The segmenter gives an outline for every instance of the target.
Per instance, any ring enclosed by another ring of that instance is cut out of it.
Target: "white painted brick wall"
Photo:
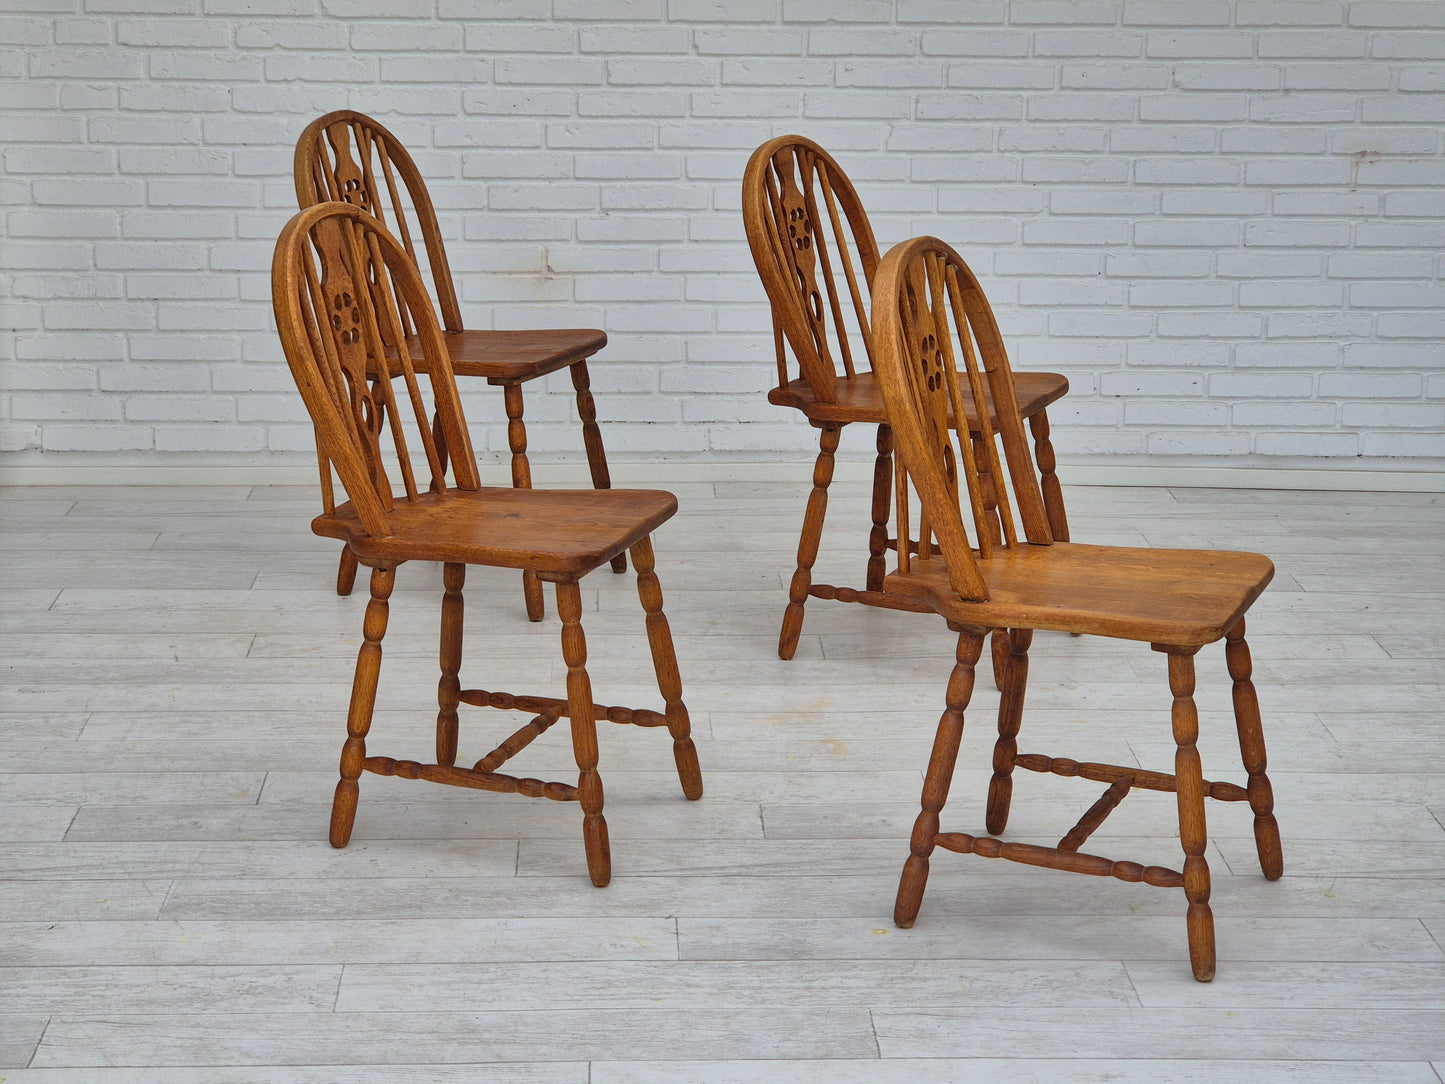
[[[748,152],[771,134],[800,131],[830,147],[858,182],[885,245],[927,231],[958,243],[988,286],[1019,366],[1064,370],[1075,390],[1051,412],[1064,460],[1440,468],[1445,454],[1445,1],[1248,0],[410,0],[8,0],[0,17],[0,328],[0,449],[7,463],[303,463],[313,447],[270,326],[268,276],[271,241],[293,209],[289,168],[294,137],[319,112],[346,106],[377,113],[413,147],[438,203],[471,326],[599,325],[612,339],[592,369],[606,441],[615,460],[780,459],[813,447],[811,431],[763,399],[774,373],[766,309],[742,237],[737,186]],[[528,396],[532,450],[538,462],[580,457],[569,384],[562,374]],[[506,427],[496,395],[469,395],[478,449],[502,457]]]

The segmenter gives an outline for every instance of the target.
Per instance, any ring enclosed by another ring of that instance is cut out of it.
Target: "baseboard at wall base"
[[[1343,469],[1319,461],[1321,465],[1276,467],[1134,462],[1094,463],[1060,463],[1058,470],[1064,485],[1346,491],[1445,492],[1445,471],[1410,469]],[[56,464],[0,465],[0,486],[231,486],[316,485],[315,465],[165,465],[161,466]],[[614,461],[611,465],[612,482],[617,487],[719,482],[794,482],[805,486],[812,478],[812,460],[786,461]],[[532,463],[533,481],[540,486],[591,486],[585,462]],[[835,482],[872,484],[872,460],[838,460],[834,475]],[[509,473],[504,465],[484,464],[481,473],[486,484],[509,485]]]

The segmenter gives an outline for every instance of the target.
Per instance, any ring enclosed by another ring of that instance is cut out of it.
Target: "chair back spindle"
[[[446,470],[432,425],[440,426],[456,488],[480,489],[475,459],[441,331],[419,274],[404,246],[367,212],[352,203],[326,202],[298,213],[284,228],[277,243],[272,268],[273,308],[285,355],[316,430],[325,512],[335,512],[330,482],[332,465],[368,533],[382,537],[390,533],[387,517],[398,499],[415,502],[424,494],[416,479],[424,472],[430,493],[446,494]],[[380,356],[392,342],[406,391],[407,410],[402,410],[390,380],[369,380],[369,360]],[[415,327],[422,357],[414,357],[401,329]],[[386,467],[391,454],[399,470],[402,493],[396,493]]]

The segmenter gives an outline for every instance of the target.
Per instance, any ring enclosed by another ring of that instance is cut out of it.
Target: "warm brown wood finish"
[[[898,926],[911,927],[919,910],[934,847],[1185,890],[1192,973],[1202,982],[1214,977],[1215,953],[1204,798],[1251,803],[1258,855],[1266,878],[1280,878],[1283,864],[1243,616],[1274,575],[1271,561],[1255,553],[1086,546],[1056,539],[1025,434],[1013,377],[993,314],[975,277],[955,251],[934,238],[918,238],[895,247],[879,265],[874,303],[876,368],[898,447],[897,526],[900,537],[909,538],[914,494],[919,508],[916,547],[902,547],[885,589],[927,605],[958,631],[957,663],[950,680],[894,913]],[[1018,753],[1032,629],[1098,635],[1147,643],[1166,656],[1176,757],[1173,774]],[[984,635],[1008,629],[985,837],[939,832],[939,816],[947,797]],[[1179,872],[1080,853],[1079,849],[1133,787],[1175,793],[1184,864]],[[1007,825],[1014,767],[1106,782],[1110,787],[1054,848],[995,840]],[[1194,656],[1202,646],[1227,638],[1226,654],[1248,786],[1205,781],[1198,749]],[[979,433],[960,441],[949,420],[965,410],[969,392],[975,403],[990,395],[997,409],[979,418]]]
[[[420,172],[403,144],[374,118],[344,109],[320,117],[305,128],[294,151],[293,177],[299,206],[304,209],[319,202],[342,201],[369,211],[398,237],[413,261],[428,268],[443,327],[443,338],[456,376],[481,378],[504,389],[514,487],[530,488],[531,480],[523,415],[522,384],[567,367],[571,373],[592,481],[597,490],[611,487],[586,361],[607,343],[606,333],[597,329],[465,330],[434,207]],[[544,609],[540,585],[531,571],[523,574],[528,617],[540,621]],[[344,552],[338,578],[338,594],[349,594],[356,570],[354,555]],[[391,378],[401,377],[394,341],[385,340]],[[611,562],[615,572],[625,572],[627,558],[620,552]],[[410,323],[401,328],[415,354],[418,346]]]
[[[897,543],[888,533],[893,441],[873,364],[875,351],[868,305],[880,253],[869,221],[854,187],[833,158],[817,144],[800,136],[779,136],[753,152],[743,181],[743,212],[750,250],[772,306],[779,384],[768,394],[771,403],[798,409],[820,433],[820,448],[779,641],[780,657],[792,658],[802,627],[804,603],[810,596],[904,609],[917,607],[884,591],[884,554]],[[841,427],[854,421],[878,425],[871,533],[865,587],[856,590],[811,582]],[[1017,373],[1014,378],[1018,406],[1033,428],[1047,511],[1056,538],[1068,538],[1064,504],[1056,476],[1045,408],[1068,392],[1067,379],[1055,373]],[[970,430],[980,431],[975,401],[966,391],[961,400]],[[984,394],[988,413],[996,412],[991,395]],[[796,376],[786,362],[789,351],[797,364]]]
[[[411,255],[376,219],[354,205],[329,201],[298,213],[277,242],[272,272],[273,307],[286,358],[316,429],[324,511],[312,524],[317,534],[346,541],[349,553],[373,571],[331,820],[330,841],[339,848],[350,840],[362,771],[581,803],[589,875],[599,887],[611,877],[595,720],[668,728],[682,788],[689,799],[701,797],[702,783],[649,537],[677,508],[670,492],[623,490],[538,491],[482,487],[442,333]],[[556,586],[567,675],[565,700],[461,688],[463,587],[468,563],[520,569]],[[396,567],[410,559],[444,563],[435,762],[431,765],[368,755],[367,746]],[[664,710],[601,707],[592,702],[578,580],[630,549]],[[569,719],[579,774],[577,786],[498,774],[501,765],[562,717]],[[535,717],[470,768],[457,767],[459,703],[525,711]],[[395,395],[393,380],[372,380],[372,364],[390,342],[403,395]],[[333,467],[350,499],[338,504],[333,491]]]

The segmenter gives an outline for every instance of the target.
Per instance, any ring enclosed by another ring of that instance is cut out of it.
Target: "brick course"
[[[34,464],[53,452],[117,462],[302,463],[311,449],[292,404],[269,314],[269,242],[293,210],[289,172],[294,137],[319,111],[350,106],[377,114],[411,145],[434,189],[468,321],[473,327],[599,324],[612,339],[592,370],[606,442],[616,460],[796,457],[811,445],[806,427],[760,400],[774,373],[766,306],[743,245],[737,188],[748,151],[770,135],[796,130],[830,147],[857,181],[884,246],[925,231],[956,242],[989,289],[1017,363],[1068,373],[1075,391],[1053,413],[1062,458],[1201,456],[1236,465],[1375,460],[1439,469],[1445,412],[1445,3],[1119,0],[565,0],[468,4],[453,0],[11,0],[0,15],[0,330],[0,448],[9,463]],[[531,452],[538,461],[581,458],[565,379],[532,408]],[[504,451],[505,425],[480,393],[477,449]]]

